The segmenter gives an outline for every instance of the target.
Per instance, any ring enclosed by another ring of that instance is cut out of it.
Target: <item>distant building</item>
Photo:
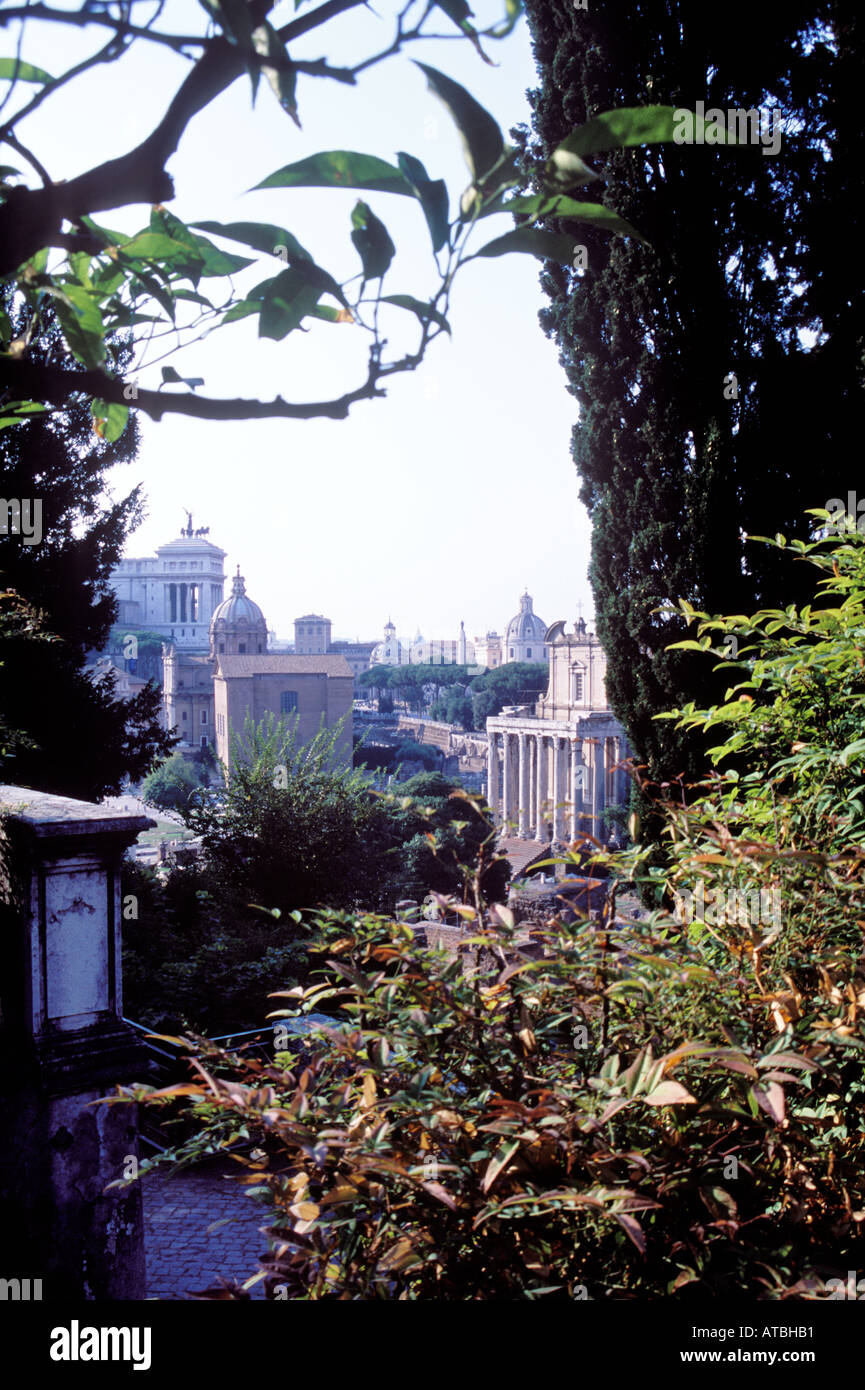
[[[352,642],[340,640],[331,641],[329,650],[330,654],[343,656],[351,669],[355,680],[370,667],[371,659],[376,643],[372,642]]]
[[[404,649],[402,644],[397,637],[395,627],[389,619],[384,629],[384,638],[374,646],[370,659],[370,667],[377,665],[404,665],[403,655]]]
[[[501,635],[495,632],[487,632],[484,637],[476,637],[474,642],[475,664],[488,669],[498,668],[502,663],[502,640]]]
[[[248,714],[257,724],[270,713],[277,717],[296,716],[299,741],[309,742],[323,725],[332,728],[345,718],[342,746],[345,756],[351,757],[352,731],[353,674],[343,656],[261,654],[262,655],[217,655],[213,685],[214,691],[217,754],[223,764],[228,767],[230,759],[230,731],[241,732]]]
[[[223,599],[225,579],[224,566],[226,552],[206,539],[209,528],[193,529],[191,513],[187,513],[188,524],[179,537],[158,548],[155,556],[120,560],[112,570],[109,581],[118,599],[118,621],[121,626],[146,629],[158,633],[182,650],[207,650],[210,619]]]
[[[103,656],[97,659],[95,663],[85,668],[85,673],[90,680],[95,683],[100,681],[107,673],[113,676],[113,700],[125,700],[135,696],[147,686],[148,682],[132,673],[117,666],[113,661],[111,656]]]
[[[520,598],[520,610],[508,623],[505,631],[502,653],[502,664],[512,662],[536,662],[548,660],[549,654],[545,640],[546,624],[534,613],[532,597],[526,591]]]
[[[308,614],[294,620],[295,638],[294,648],[296,654],[327,654],[331,649],[331,620],[320,615]]]
[[[572,633],[566,633],[564,622],[554,623],[543,635],[551,660],[547,693],[536,703],[487,719],[488,747],[487,798],[504,833],[558,847],[584,833],[608,842],[612,831],[603,814],[609,806],[627,807],[630,781],[624,763],[630,753],[625,732],[609,708],[605,685],[607,657],[596,637],[586,631],[586,622],[580,617]]]
[[[384,630],[384,640],[375,645],[368,665],[434,665],[475,664],[475,644],[467,639],[463,623],[461,623],[459,636],[454,639],[426,639],[418,632],[412,642],[402,642],[397,638],[395,626],[389,621]]]
[[[246,593],[245,580],[237,569],[228,599],[222,599],[225,553],[198,534],[184,534],[179,542],[171,542],[157,552],[161,569],[146,561],[123,561],[125,567],[142,565],[141,574],[133,568],[115,579],[124,596],[124,620],[165,632],[163,651],[163,723],[179,735],[181,750],[211,745],[224,765],[229,766],[231,731],[241,732],[248,713],[258,722],[266,716],[296,715],[300,741],[309,741],[323,724],[330,729],[345,717],[343,744],[348,757],[352,746],[352,669],[342,655],[280,653],[267,650],[272,639],[262,610]],[[219,566],[219,582],[214,578],[212,591],[205,592],[192,563]],[[324,624],[324,635],[309,639],[329,641],[330,622],[314,618],[298,622]],[[155,620],[161,603],[169,622],[161,624]],[[201,619],[206,608],[209,616],[206,627]]]

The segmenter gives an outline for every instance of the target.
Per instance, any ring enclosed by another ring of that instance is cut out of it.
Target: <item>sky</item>
[[[126,556],[147,555],[180,532],[187,507],[227,554],[228,573],[239,564],[250,593],[280,637],[292,637],[294,617],[313,611],[331,618],[334,637],[372,641],[391,617],[400,635],[438,638],[503,630],[526,587],[545,622],[592,613],[587,567],[590,523],[578,499],[569,438],[577,414],[555,351],[538,326],[540,263],[530,257],[511,255],[465,266],[457,279],[449,316],[454,335],[438,337],[416,374],[390,379],[386,399],[357,404],[347,420],[209,422],[141,417],[141,450],[135,463],[113,471],[111,486],[118,496],[142,481],[149,515],[127,544]],[[411,58],[436,66],[467,87],[507,131],[530,117],[525,92],[536,80],[527,30],[523,22],[507,40],[485,45],[496,66],[486,66],[467,42],[441,40],[416,45],[363,74],[355,87],[300,76],[297,92],[302,131],[281,111],[264,81],[253,110],[249,79],[239,80],[191,124],[169,167],[177,195],[168,207],[186,221],[262,220],[288,228],[337,279],[346,280],[360,268],[349,238],[351,209],[360,195],[385,223],[398,250],[384,290],[429,298],[435,271],[426,224],[415,201],[387,194],[297,189],[247,191],[272,171],[320,150],[353,148],[394,162],[398,149],[422,158],[432,178],[445,177],[453,206],[469,180],[457,132]],[[149,133],[189,66],[170,50],[138,44],[118,63],[101,65],[45,103],[19,130],[56,181],[124,152]],[[365,377],[366,335],[355,326],[318,323],[277,343],[257,338],[255,317],[214,331],[169,358],[180,374],[204,378],[206,395],[326,400],[358,384]],[[292,56],[345,64],[389,45],[395,7],[387,4],[341,17],[291,49]],[[105,41],[105,31],[31,24],[21,56],[57,75]],[[186,33],[202,11],[189,0],[167,0],[159,27]],[[104,224],[131,233],[147,224],[149,207],[103,215]],[[387,330],[392,342],[411,346],[413,319],[393,308]],[[264,256],[236,281],[251,285],[280,268]],[[478,0],[477,27],[500,19],[498,0]],[[145,362],[136,373],[142,387],[159,385],[161,364]],[[485,222],[476,245],[509,229],[510,218]],[[294,12],[283,3],[271,15],[277,25]]]

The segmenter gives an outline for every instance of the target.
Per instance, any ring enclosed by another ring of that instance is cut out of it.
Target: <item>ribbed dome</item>
[[[526,591],[520,599],[520,612],[511,619],[506,628],[505,645],[530,642],[543,644],[546,628],[546,624],[533,612],[532,599]]]
[[[232,594],[216,608],[211,620],[210,629],[211,648],[228,654],[263,653],[266,649],[268,631],[265,618],[259,606],[246,595],[244,578],[240,575],[239,568],[232,582]]]

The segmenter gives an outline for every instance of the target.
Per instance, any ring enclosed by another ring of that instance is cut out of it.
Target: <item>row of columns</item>
[[[168,611],[166,615],[167,620],[173,623],[190,621],[194,623],[198,621],[198,596],[199,588],[198,584],[185,582],[177,583],[172,582],[167,586],[166,595]],[[187,611],[187,597],[189,602]]]
[[[573,735],[515,730],[514,732],[489,732],[487,799],[501,823],[519,838],[556,841],[573,840],[582,832],[601,836],[603,828],[601,818],[607,802],[607,772],[621,760],[620,739],[607,737],[589,738]],[[502,743],[501,763],[499,757],[499,738]]]

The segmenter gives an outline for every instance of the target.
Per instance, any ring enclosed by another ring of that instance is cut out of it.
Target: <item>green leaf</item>
[[[253,101],[257,91],[260,74],[260,68],[252,56],[254,49],[252,21],[252,12],[245,0],[200,0],[202,6],[220,25],[227,38],[243,51],[248,72],[252,81]]]
[[[466,0],[433,0],[434,4],[443,11],[472,43],[481,58],[490,65],[495,66],[482,49],[477,32],[473,26],[468,22],[473,13]]]
[[[569,187],[598,176],[583,162],[586,156],[612,149],[667,142],[688,143],[694,138],[702,138],[708,126],[714,131],[714,121],[709,122],[693,113],[672,106],[652,105],[651,106],[623,108],[606,112],[575,129],[554,151],[547,164],[547,176],[559,185]],[[718,143],[738,143],[724,132],[724,140]]]
[[[297,259],[312,260],[311,256],[291,233],[273,224],[242,222],[225,224],[209,221],[191,225],[203,231],[245,244],[260,252],[277,256],[289,263]]]
[[[220,250],[207,238],[196,234],[179,219],[164,208],[160,207],[153,210],[150,222],[151,230],[164,232],[187,248],[189,258],[183,270],[195,284],[199,276],[219,277],[231,274],[253,263],[247,258],[238,256]]]
[[[0,419],[0,428],[4,428],[22,423],[26,423],[31,416],[48,412],[51,407],[39,402],[23,401],[21,402],[7,402],[2,408],[4,413]]]
[[[129,406],[117,403],[110,403],[100,398],[95,398],[91,404],[91,413],[94,419],[95,431],[99,436],[107,442],[112,443],[119,439],[125,430],[129,414]]]
[[[318,304],[310,311],[309,316],[328,322],[344,324],[356,322],[354,317],[348,309],[337,309],[332,306]]]
[[[155,276],[136,269],[130,277],[133,284],[141,286],[145,292],[158,302],[172,321],[175,319],[176,307],[173,296],[161,284]]]
[[[144,231],[120,244],[117,248],[119,254],[129,259],[155,261],[168,265],[178,262],[187,262],[191,253],[188,243],[179,241],[163,232]]]
[[[434,253],[438,252],[449,240],[449,212],[447,187],[443,180],[430,180],[423,163],[415,157],[405,152],[399,152],[397,158],[400,169],[411,184],[421,202],[431,235]]]
[[[460,133],[466,158],[474,182],[479,182],[493,167],[504,153],[504,141],[501,131],[493,118],[463,87],[436,69],[422,63],[416,63],[426,76],[430,88],[447,107]]]
[[[482,1191],[485,1193],[489,1191],[496,1179],[503,1170],[520,1147],[519,1139],[508,1143],[504,1143],[494,1156],[490,1160],[485,1171],[481,1184]]]
[[[13,58],[0,58],[0,79],[21,81],[41,84],[53,82],[55,79],[46,71],[29,63]]]
[[[450,334],[451,328],[446,318],[429,304],[418,300],[411,295],[393,295],[382,297],[381,302],[399,307],[413,313],[424,323],[432,321],[438,324]]]
[[[351,151],[337,150],[314,155],[279,169],[255,186],[255,190],[286,187],[334,187],[389,192],[411,197],[417,196],[415,190],[399,169],[374,156]]]
[[[221,324],[237,321],[244,318],[261,312],[261,299],[247,299],[239,301],[230,307],[220,320]]]
[[[263,57],[278,60],[278,66],[263,62],[261,69],[283,109],[289,114],[296,125],[300,128],[296,98],[296,88],[297,76],[295,69],[285,66],[289,61],[289,56],[281,40],[270,24],[265,22],[253,31],[252,40],[256,52]]]
[[[66,283],[60,292],[51,290],[55,300],[55,309],[65,339],[70,352],[88,369],[99,367],[103,363],[105,355],[102,315],[97,302],[83,287]]]
[[[378,219],[365,202],[359,200],[355,205],[351,217],[353,227],[351,239],[362,260],[364,281],[382,278],[392,262],[396,249],[383,223]]]
[[[516,198],[506,204],[504,210],[519,215],[529,216],[536,220],[551,218],[561,218],[596,225],[620,235],[629,235],[640,241],[645,240],[639,232],[612,210],[598,203],[580,201],[561,195],[532,195]]]
[[[523,5],[522,0],[505,0],[505,19],[494,28],[489,31],[492,37],[499,39],[506,37],[512,32],[523,12]]]
[[[542,260],[554,260],[571,266],[574,254],[574,237],[535,228],[523,227],[508,232],[488,243],[476,253],[475,257],[493,258],[513,252],[532,254]]]
[[[847,745],[840,754],[838,760],[840,766],[846,767],[852,759],[860,760],[865,754],[865,739],[859,739]]]
[[[317,304],[322,292],[320,288],[310,284],[303,272],[303,266],[299,264],[282,272],[271,281],[263,295],[260,307],[259,336],[279,340],[298,327],[303,319]]]

